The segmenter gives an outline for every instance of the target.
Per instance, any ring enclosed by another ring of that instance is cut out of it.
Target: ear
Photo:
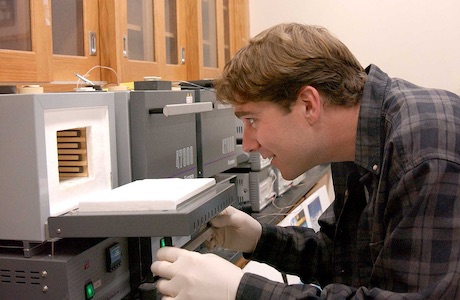
[[[319,119],[322,107],[321,104],[321,97],[317,89],[311,86],[304,86],[299,92],[297,101],[302,108],[302,112],[309,123],[312,124],[316,123]]]

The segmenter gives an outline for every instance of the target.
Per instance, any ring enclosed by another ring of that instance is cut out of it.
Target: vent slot
[[[11,283],[12,281],[10,270],[2,269],[0,269],[0,282],[3,283]]]
[[[11,270],[6,269],[1,269],[0,272],[0,283],[3,284],[15,284],[24,285],[28,284],[33,285],[40,285],[40,272],[38,271]]]
[[[58,131],[57,134],[58,161],[59,175],[60,180],[70,179],[80,177],[88,177],[87,145],[87,141],[86,128],[77,128],[73,129]]]
[[[220,212],[233,203],[234,201],[233,197],[229,197],[229,199],[228,199],[222,203],[221,203],[213,208],[211,208],[202,216],[196,219],[193,223],[193,229],[196,230],[202,226],[203,225],[207,223],[215,216]]]
[[[236,126],[236,130],[237,134],[243,134],[243,126]]]

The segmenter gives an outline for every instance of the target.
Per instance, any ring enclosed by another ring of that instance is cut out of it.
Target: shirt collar
[[[356,150],[355,157],[355,163],[359,166],[374,174],[379,175],[382,162],[383,145],[384,131],[383,133],[384,121],[382,106],[390,83],[390,79],[387,74],[383,72],[375,65],[371,65],[365,69],[368,76],[365,85],[362,98],[360,104],[360,109],[357,132]]]

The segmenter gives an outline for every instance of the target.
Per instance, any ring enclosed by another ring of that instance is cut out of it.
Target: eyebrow
[[[253,112],[245,111],[237,111],[236,113],[235,111],[235,115],[237,118],[241,118],[247,115],[253,114]]]

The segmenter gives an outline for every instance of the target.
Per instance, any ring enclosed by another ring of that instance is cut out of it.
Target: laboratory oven
[[[44,285],[34,266],[30,278],[34,283],[34,290],[39,287],[44,291],[67,290],[67,276],[74,276],[74,271],[67,268],[73,261],[90,257],[108,247],[88,243],[86,249],[52,261],[47,260],[48,248],[60,244],[64,250],[66,240],[103,238],[134,239],[156,237],[189,236],[196,240],[206,228],[207,222],[236,200],[236,187],[231,181],[211,182],[201,189],[192,188],[193,193],[177,195],[187,180],[208,180],[198,177],[196,122],[196,114],[214,110],[211,102],[193,103],[194,91],[135,91],[115,93],[95,92],[13,95],[0,95],[0,157],[0,205],[0,254],[2,270],[9,270],[12,260],[18,267],[19,274],[38,263],[43,270],[66,270],[67,274],[51,284]],[[160,209],[140,205],[159,200],[175,205]],[[105,284],[109,274],[92,278],[94,291]],[[135,262],[130,264],[130,271],[135,274],[137,265],[147,266],[148,262],[134,255]],[[106,294],[101,287],[98,295],[109,295],[115,290],[124,290],[124,278]],[[89,210],[80,209],[83,202],[92,200],[101,202]],[[128,189],[127,198],[108,198],[124,188]],[[117,210],[104,210],[104,201],[111,203],[119,201]],[[131,290],[144,278],[134,279],[130,272]],[[159,184],[156,180],[181,180],[181,183]],[[9,284],[5,293],[14,293],[18,287]],[[79,290],[81,281],[71,280]],[[10,249],[21,252],[10,257]],[[127,272],[117,271],[121,279]],[[139,182],[147,183],[137,190]],[[119,173],[123,181],[119,184]]]
[[[139,179],[152,178],[185,178],[210,177],[236,166],[236,145],[233,108],[216,103],[215,93],[211,90],[206,89],[178,90],[120,92],[115,94],[117,141],[119,174],[118,174],[120,185]]]
[[[112,93],[92,92],[94,93],[72,93],[8,95],[0,95],[0,136],[2,141],[0,145],[0,189],[1,193],[0,198],[1,207],[0,214],[0,240],[14,240],[40,242],[47,240],[46,230],[47,220],[50,216],[57,216],[77,208],[80,199],[88,194],[111,189],[117,185],[116,140],[114,110]]]
[[[198,173],[199,177],[211,177],[234,167],[237,165],[236,154],[236,129],[234,126],[234,111],[233,107],[216,102],[216,96],[213,90],[209,89],[193,89],[196,103],[212,103],[213,110],[196,114],[197,130]]]
[[[128,243],[127,238],[98,239],[63,239],[50,244],[41,253],[29,258],[24,257],[22,253],[11,250],[0,252],[0,298],[5,300],[28,299],[121,299],[130,293],[130,281]]]
[[[129,104],[132,175],[132,180],[148,178],[170,178],[174,177],[185,178],[198,178],[198,172],[196,156],[197,152],[196,124],[195,113],[212,110],[212,103],[194,103],[193,92],[187,91],[131,91]]]

